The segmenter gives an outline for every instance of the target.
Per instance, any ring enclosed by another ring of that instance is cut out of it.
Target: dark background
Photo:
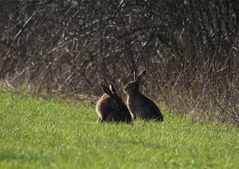
[[[23,87],[34,93],[62,93],[76,98],[80,95],[101,95],[102,92],[99,87],[99,83],[106,80],[115,84],[120,94],[125,97],[122,91],[123,86],[132,78],[132,70],[137,69],[146,69],[147,75],[141,87],[144,93],[158,102],[161,106],[165,105],[175,112],[189,115],[194,120],[204,122],[217,118],[224,122],[230,122],[238,124],[239,120],[239,31],[239,2],[235,0],[124,0],[71,0],[13,1],[0,1],[0,79],[10,87],[15,88]]]

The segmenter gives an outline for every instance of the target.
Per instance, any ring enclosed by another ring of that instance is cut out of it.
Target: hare
[[[132,119],[129,111],[126,105],[122,100],[117,94],[113,85],[111,83],[108,87],[102,84],[100,85],[105,93],[98,101],[96,105],[96,111],[99,118],[99,122],[124,122],[131,123],[132,121]]]
[[[139,84],[142,78],[146,73],[146,72],[144,69],[137,77],[136,71],[134,71],[134,81],[132,81],[126,84],[124,88],[124,91],[127,95],[127,105],[133,118],[140,118],[146,120],[152,120],[163,121],[163,116],[161,112],[157,106],[154,102],[139,91]]]

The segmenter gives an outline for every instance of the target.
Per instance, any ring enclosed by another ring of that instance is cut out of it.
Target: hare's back
[[[148,98],[147,104],[148,110],[146,111],[150,111],[154,119],[163,121],[163,116],[159,108],[152,100]]]
[[[141,95],[141,96],[139,109],[141,109],[137,111],[142,113],[143,118],[150,119],[161,119],[162,117],[161,111],[160,110],[156,104],[150,99],[147,97],[143,95]]]
[[[108,115],[111,111],[112,112],[111,100],[109,96],[105,94],[98,100],[98,101],[96,105],[96,111],[99,116],[102,117],[102,114]]]

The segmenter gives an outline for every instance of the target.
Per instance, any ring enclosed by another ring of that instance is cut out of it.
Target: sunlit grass
[[[85,103],[73,104],[62,101],[46,100],[38,98],[34,98],[20,94],[13,94],[3,89],[0,89],[0,168],[82,168],[94,168],[98,169],[117,168],[177,168],[238,168],[239,164],[239,133],[238,129],[219,123],[212,123],[205,125],[196,124],[186,119],[179,117],[170,117],[167,112],[164,112],[165,118],[165,123],[135,121],[133,125],[121,124],[100,124],[96,122],[96,115],[93,108]]]

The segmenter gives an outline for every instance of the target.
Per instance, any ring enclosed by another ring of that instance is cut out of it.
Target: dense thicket
[[[146,69],[148,74],[142,86],[146,94],[182,112],[187,113],[204,121],[212,117],[217,117],[223,121],[239,122],[239,54],[239,2],[227,0],[179,0],[175,1],[171,0],[70,0],[66,1],[46,0],[44,1],[19,1],[1,2],[0,49],[0,76],[8,85],[15,86],[23,85],[34,91],[46,90],[50,92],[62,91],[72,95],[81,94],[100,94],[98,83],[105,79],[114,83],[118,89],[122,89],[123,85],[132,78],[131,73],[134,69]]]

